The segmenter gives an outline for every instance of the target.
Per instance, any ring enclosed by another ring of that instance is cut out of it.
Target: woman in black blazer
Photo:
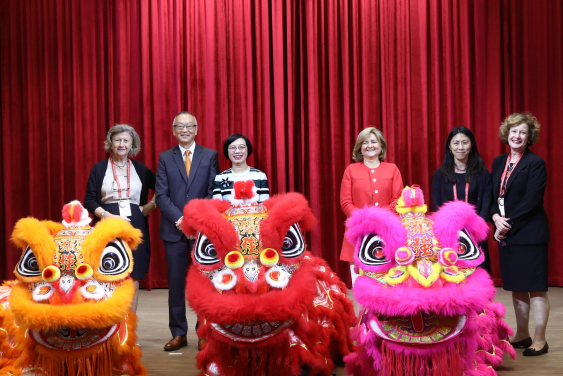
[[[537,142],[539,137],[540,125],[535,117],[529,114],[516,113],[507,117],[500,126],[499,133],[501,140],[510,146],[510,152],[495,158],[492,169],[493,197],[492,219],[495,225],[494,239],[498,241],[501,271],[504,289],[512,292],[517,324],[517,329],[511,343],[515,347],[525,347],[524,356],[540,355],[547,352],[548,348],[545,335],[550,306],[547,293],[548,287],[548,245],[550,238],[548,219],[543,206],[543,198],[547,181],[546,166],[544,160],[529,150],[529,146]],[[530,305],[533,310],[536,328],[533,341],[529,334],[528,328]]]
[[[464,126],[458,126],[451,131],[447,138],[445,145],[445,155],[440,168],[435,171],[432,186],[432,199],[434,212],[445,203],[456,199],[464,201],[474,205],[476,211],[485,221],[489,221],[492,201],[491,176],[479,153],[473,132]],[[481,266],[490,273],[490,264],[487,240],[478,243],[485,255],[485,260]]]
[[[140,162],[127,158],[136,155],[140,150],[140,138],[131,126],[119,123],[110,129],[104,142],[106,152],[112,155],[108,158],[96,163],[91,170],[88,181],[84,203],[86,208],[90,213],[94,213],[94,224],[101,219],[114,218],[121,218],[128,221],[143,233],[143,241],[133,253],[134,264],[131,276],[134,280],[136,290],[131,309],[136,312],[138,298],[139,280],[144,278],[145,274],[148,270],[150,261],[150,242],[148,220],[148,214],[156,208],[154,194],[151,201],[148,200],[149,190],[155,190],[155,174]]]

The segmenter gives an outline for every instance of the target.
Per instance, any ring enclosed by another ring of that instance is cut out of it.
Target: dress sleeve
[[[221,184],[221,174],[217,174],[215,177],[214,182],[214,187],[212,199],[222,199]]]
[[[260,194],[260,202],[263,202],[270,198],[269,191],[269,187],[267,178],[266,174],[262,172],[262,175],[260,181],[260,185],[259,189],[263,192],[268,192]]]
[[[438,168],[434,174],[433,178],[432,187],[432,202],[433,212],[437,211],[439,207],[441,207],[445,199],[442,194],[442,190],[444,182],[443,176],[440,170]]]
[[[91,169],[87,184],[85,197],[84,198],[84,206],[89,212],[93,214],[95,210],[102,204],[97,201],[98,194],[97,190],[97,186],[101,187],[101,182],[98,182],[98,179],[96,175],[95,166]]]
[[[344,175],[341,183],[340,200],[341,207],[343,212],[348,219],[352,213],[356,208],[353,203],[352,194],[352,188],[350,168],[347,168],[344,173]]]
[[[490,214],[492,206],[493,199],[492,186],[492,180],[491,175],[487,169],[484,169],[481,178],[484,180],[482,184],[483,190],[480,194],[481,196],[481,205],[480,212],[477,214],[481,217],[487,222],[488,222],[490,218]]]

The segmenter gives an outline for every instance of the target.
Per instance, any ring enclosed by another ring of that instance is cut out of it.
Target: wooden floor
[[[165,352],[162,347],[171,338],[168,326],[167,296],[168,290],[162,289],[149,291],[141,290],[138,310],[139,322],[138,335],[143,354],[143,363],[148,369],[151,376],[165,376],[175,375],[190,376],[198,374],[195,364],[195,357],[197,353],[197,340],[193,327],[195,323],[195,316],[188,307],[188,320],[190,327],[188,334],[188,347],[175,352]],[[562,356],[563,344],[563,288],[554,287],[549,290],[551,309],[547,338],[550,348],[549,353],[538,357],[521,357],[522,349],[517,350],[519,357],[514,361],[506,355],[503,365],[497,371],[500,376],[507,375],[513,376],[520,375],[532,376],[551,375],[563,375],[563,360]],[[497,292],[496,300],[503,302],[507,308],[506,320],[510,326],[516,326],[510,293],[500,289]],[[335,368],[334,375],[347,375],[343,368]],[[533,326],[529,330],[533,335]],[[533,317],[530,320],[533,325]]]

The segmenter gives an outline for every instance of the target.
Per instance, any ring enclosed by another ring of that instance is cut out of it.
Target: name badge
[[[505,213],[504,198],[499,198],[498,201],[498,203],[500,214],[503,217],[505,217]]]
[[[120,200],[118,204],[119,206],[120,215],[123,216],[129,217],[133,214],[131,214],[131,209],[130,205],[129,200]]]

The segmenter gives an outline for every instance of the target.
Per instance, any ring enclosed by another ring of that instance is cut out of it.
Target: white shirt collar
[[[196,142],[194,141],[190,147],[191,148],[186,149],[181,146],[182,145],[178,145],[180,149],[182,157],[183,159],[185,156],[186,150],[189,150],[190,152],[190,160],[194,159],[193,158],[193,155],[195,150]]]

